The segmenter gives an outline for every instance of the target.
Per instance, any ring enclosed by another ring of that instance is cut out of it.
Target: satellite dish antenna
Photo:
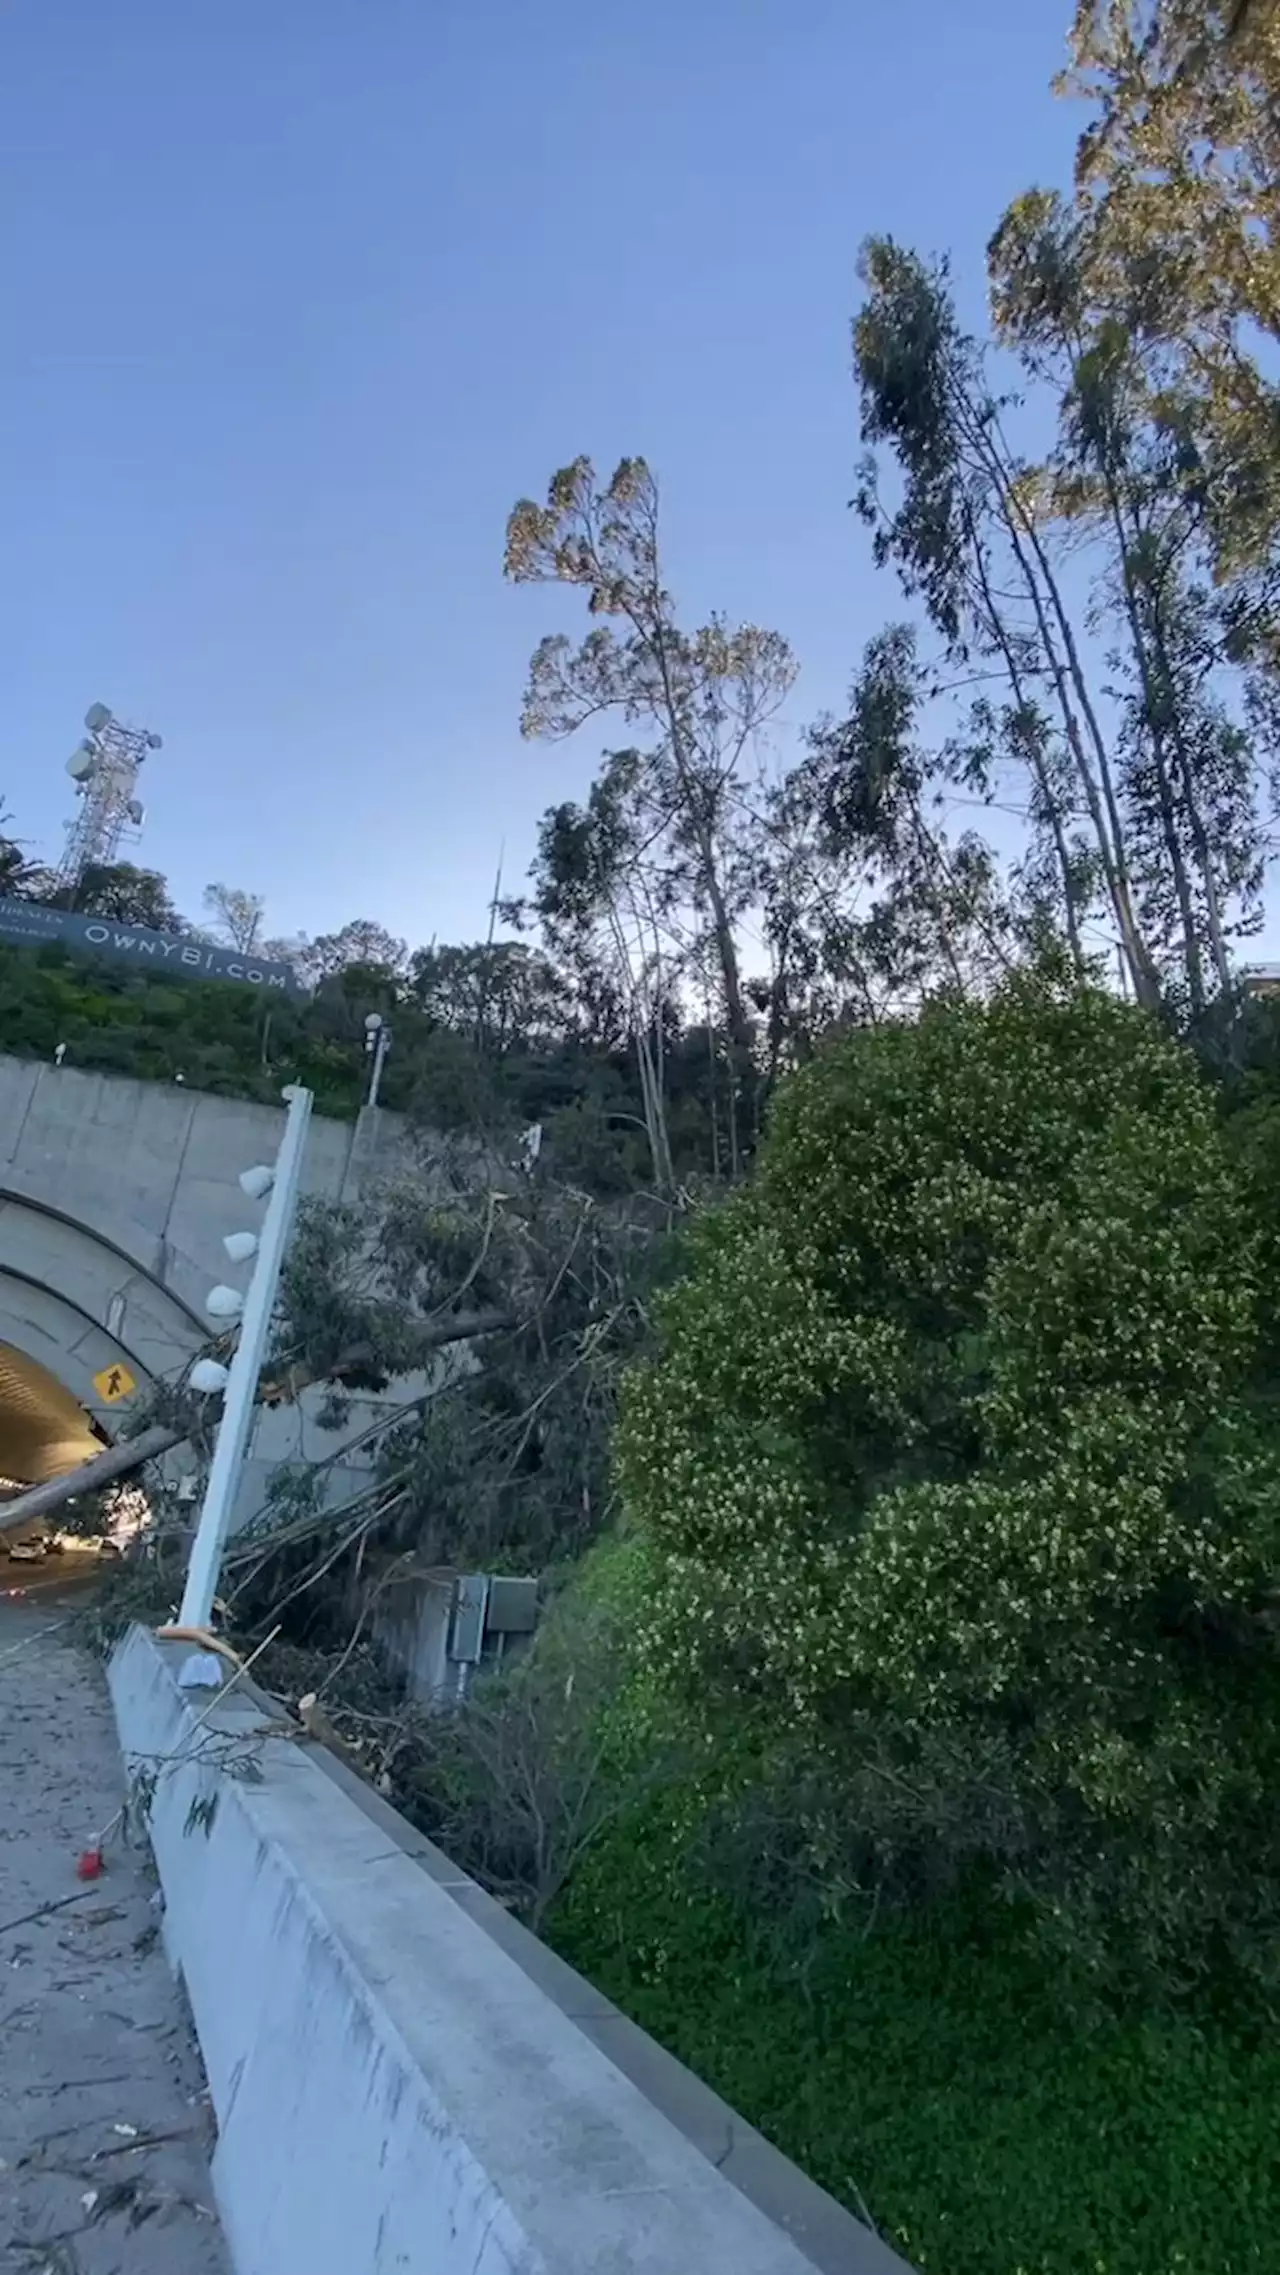
[[[109,724],[112,716],[108,708],[100,703],[93,703],[85,714],[84,724],[91,734],[96,734]]]
[[[132,798],[129,802],[127,810],[130,822],[136,827],[141,828],[145,820],[145,809],[141,801]]]
[[[146,738],[147,746],[152,750],[160,750],[163,746],[163,737],[156,732],[148,732]]]
[[[81,782],[93,771],[95,753],[85,745],[81,745],[72,754],[66,763],[66,770],[73,780]]]

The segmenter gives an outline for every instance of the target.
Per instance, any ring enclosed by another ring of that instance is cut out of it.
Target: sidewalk
[[[0,2271],[21,2275],[227,2275],[227,2263],[214,2217],[207,2161],[212,2131],[190,2027],[160,1944],[152,1880],[142,1853],[110,1844],[104,1877],[85,1887],[76,1879],[76,1861],[121,1803],[124,1777],[101,1672],[68,1636],[70,1608],[45,1591],[29,1603],[0,1602]]]

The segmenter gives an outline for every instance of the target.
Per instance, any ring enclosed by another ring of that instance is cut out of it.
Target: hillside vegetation
[[[1241,978],[1265,912],[1280,756],[1279,17],[1257,0],[1081,0],[1063,90],[1085,106],[1076,179],[1015,198],[988,245],[989,327],[963,323],[947,266],[881,236],[864,245],[852,335],[858,510],[898,612],[864,643],[845,707],[768,760],[798,669],[780,632],[681,612],[668,583],[657,477],[642,458],[571,462],[509,516],[504,570],[581,619],[535,648],[520,725],[529,739],[602,738],[587,793],[548,808],[524,898],[498,907],[484,944],[412,951],[368,921],[293,948],[315,995],[291,1006],[193,984],[178,996],[47,959],[3,959],[7,1045],[263,1094],[294,1073],[334,1112],[359,1102],[367,1012],[392,1019],[385,1098],[458,1142],[359,1210],[307,1212],[286,1276],[280,1337],[319,1377],[409,1383],[462,1314],[484,1317],[473,1356],[388,1422],[367,1491],[324,1513],[299,1473],[229,1577],[234,1621],[253,1640],[280,1626],[372,1774],[489,1886],[928,2275],[1264,2275],[1280,2266],[1280,1407],[1280,1036]],[[389,1701],[360,1623],[398,1561],[540,1574],[545,1608],[533,1649],[445,1717]],[[8,890],[48,891],[11,844]],[[137,873],[86,888],[139,906]],[[262,922],[222,887],[218,923]]]

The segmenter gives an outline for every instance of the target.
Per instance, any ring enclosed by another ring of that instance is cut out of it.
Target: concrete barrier
[[[149,1824],[164,1896],[166,1942],[189,1995],[218,2125],[214,2185],[236,2275],[736,2275],[909,2275],[873,2233],[843,2211],[322,1750],[270,1733],[264,1700],[231,1696],[208,1722],[175,1681],[182,1650],[135,1629],[113,1656],[110,1680],[125,1758],[155,1777]]]

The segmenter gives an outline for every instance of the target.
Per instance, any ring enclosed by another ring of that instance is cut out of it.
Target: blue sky
[[[1080,117],[1047,89],[1064,50],[1069,0],[916,0],[898,7],[851,0],[541,0],[5,0],[0,12],[0,196],[4,225],[5,383],[0,402],[1,789],[23,836],[55,851],[71,802],[62,765],[92,699],[163,733],[166,748],[150,765],[144,861],[166,871],[189,912],[214,877],[266,894],[273,931],[322,930],[371,914],[416,941],[478,935],[502,845],[510,884],[526,867],[540,810],[586,786],[599,744],[522,745],[516,726],[525,665],[540,633],[576,621],[557,595],[505,587],[500,566],[506,512],[574,454],[647,456],[663,483],[671,581],[690,616],[718,609],[785,630],[804,666],[787,715],[795,725],[840,700],[864,639],[899,608],[847,506],[858,443],[848,341],[860,240],[875,230],[954,256],[962,293],[977,313],[985,239],[1008,198],[1032,181],[1065,179]]]

